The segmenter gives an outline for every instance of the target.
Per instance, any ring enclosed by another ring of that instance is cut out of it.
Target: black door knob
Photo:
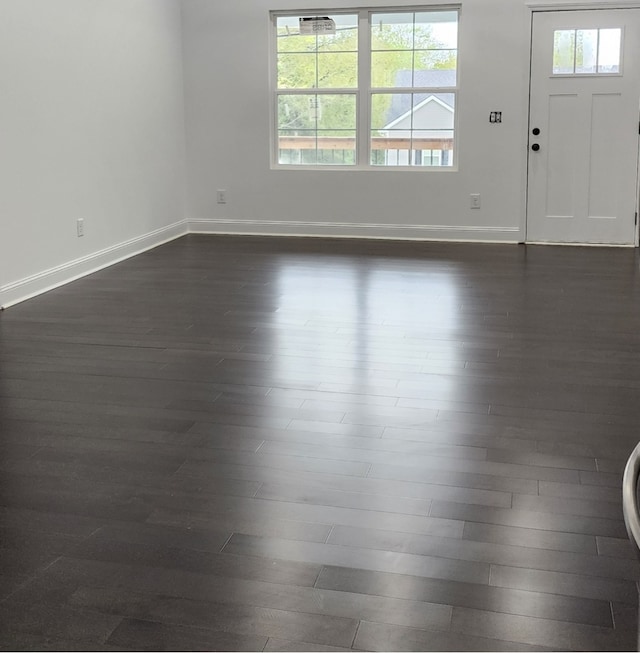
[[[536,143],[532,145],[531,149],[535,152],[539,151],[540,149],[540,145]]]
[[[536,127],[537,128],[533,128],[532,133],[534,135],[539,135],[541,130],[540,129]]]

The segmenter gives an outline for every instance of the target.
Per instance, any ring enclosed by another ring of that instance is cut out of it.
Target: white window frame
[[[360,7],[314,10],[305,9],[295,10],[269,11],[270,101],[270,150],[271,170],[354,171],[385,171],[458,172],[458,135],[460,76],[460,46],[459,39],[457,46],[456,85],[442,88],[428,87],[377,88],[371,86],[371,15],[383,13],[441,12],[457,12],[458,35],[461,17],[461,6],[457,4],[433,4],[392,7]],[[372,97],[375,92],[417,94],[428,92],[454,95],[455,103],[453,131],[454,135],[452,153],[453,165],[445,166],[401,165],[375,165],[371,163],[371,107]],[[278,89],[277,17],[329,16],[340,15],[358,15],[358,86],[354,88],[328,88]],[[352,94],[356,99],[356,136],[355,165],[303,164],[284,164],[279,162],[278,96],[283,95],[307,95],[311,93],[321,95]]]

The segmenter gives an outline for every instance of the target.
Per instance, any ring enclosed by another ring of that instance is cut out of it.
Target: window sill
[[[458,166],[357,166],[335,166],[325,165],[321,166],[303,165],[287,165],[271,164],[271,170],[278,171],[308,171],[321,172],[325,171],[336,172],[406,172],[429,173],[444,173],[459,172]]]

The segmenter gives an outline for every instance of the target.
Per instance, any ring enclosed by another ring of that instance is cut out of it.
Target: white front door
[[[640,91],[640,9],[536,12],[533,17],[533,32],[530,101],[527,242],[582,243],[633,245],[636,241],[636,213],[638,209],[638,182]]]

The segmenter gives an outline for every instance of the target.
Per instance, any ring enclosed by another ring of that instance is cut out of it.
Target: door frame
[[[529,150],[529,128],[531,121],[531,93],[533,54],[533,22],[535,13],[607,10],[640,9],[640,0],[599,0],[591,2],[587,0],[569,0],[562,2],[556,2],[552,0],[524,0],[529,13],[528,21],[529,43],[529,82],[526,89],[526,99],[527,113],[526,117],[525,162],[525,176],[523,206],[523,223],[520,230],[523,235],[522,243],[526,244],[528,240],[527,234],[528,227],[529,165],[530,161]],[[634,248],[640,247],[640,144],[638,154],[638,165],[636,195],[636,220],[634,242]],[[580,246],[591,246],[586,244],[574,244]],[[601,247],[607,245],[592,245]],[[565,246],[572,246],[570,242]]]

